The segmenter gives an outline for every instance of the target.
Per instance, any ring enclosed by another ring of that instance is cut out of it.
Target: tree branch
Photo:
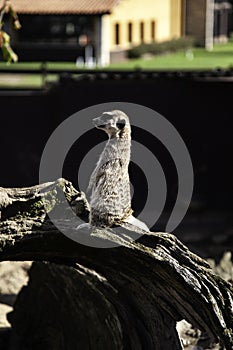
[[[21,325],[26,323],[25,317],[19,322],[18,310],[22,311],[30,297],[30,291],[38,289],[38,283],[42,286],[52,278],[49,287],[57,297],[57,306],[62,301],[71,312],[74,322],[80,331],[79,335],[84,345],[84,333],[91,329],[88,338],[99,339],[99,349],[108,348],[109,344],[114,344],[113,349],[155,349],[160,350],[169,349],[182,349],[175,327],[177,321],[184,319],[196,327],[207,332],[212,339],[221,341],[228,350],[232,349],[233,345],[232,331],[233,327],[233,290],[231,285],[212,273],[207,262],[191,252],[173,235],[165,233],[150,233],[133,242],[132,237],[135,233],[133,227],[123,227],[116,232],[111,229],[103,229],[95,231],[91,238],[98,242],[119,244],[119,248],[98,249],[72,241],[60,232],[46,214],[44,204],[50,212],[54,212],[60,227],[69,232],[71,237],[77,237],[77,222],[87,221],[89,207],[84,195],[75,190],[69,181],[61,179],[55,182],[22,189],[0,189],[0,211],[1,215],[0,232],[0,260],[33,260],[54,262],[50,264],[36,264],[31,271],[31,281],[18,298],[18,304],[10,318],[13,327],[21,337],[25,337],[25,329],[32,327],[31,321],[22,329]],[[68,217],[60,222],[59,209],[64,219],[64,205],[71,206],[78,216]],[[62,333],[65,338],[71,335],[66,324],[62,324]],[[40,300],[40,307],[45,306],[43,299],[47,300],[45,289]],[[36,313],[32,306],[30,317],[36,318]],[[52,349],[51,343],[43,348]],[[61,319],[65,313],[59,309]],[[105,331],[106,337],[98,338]],[[40,274],[39,282],[34,276]],[[64,287],[69,284],[69,293]],[[85,328],[82,322],[85,314]],[[93,348],[86,344],[85,349]],[[109,316],[110,323],[105,325]],[[33,330],[38,335],[35,326]],[[102,312],[106,316],[101,318]]]

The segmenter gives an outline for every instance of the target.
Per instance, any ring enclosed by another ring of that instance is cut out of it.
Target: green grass
[[[45,65],[40,62],[22,62],[14,63],[9,65],[4,62],[0,62],[0,69],[1,69],[7,72],[0,73],[0,88],[12,88],[10,89],[19,88],[30,88],[35,89],[42,88],[45,82],[53,82],[58,80],[58,74],[49,74],[45,76],[38,74],[30,74],[18,73],[12,74],[13,70],[29,69],[36,70],[44,68],[49,69],[55,69],[63,71],[67,71],[77,69],[75,63],[69,62],[47,62]]]
[[[0,69],[2,69],[8,71],[8,70],[33,69],[38,70],[36,69],[41,69],[44,67],[48,69],[54,69],[63,70],[76,69],[76,67],[75,63],[69,62],[47,62],[44,64],[40,62],[20,62],[9,64],[6,63],[2,61],[0,63]]]
[[[0,88],[8,88],[6,89],[22,88],[39,89],[44,86],[45,82],[53,82],[57,80],[59,76],[55,75],[47,75],[45,79],[41,74],[16,74],[2,73],[4,74],[0,74]]]
[[[207,51],[201,48],[195,48],[189,51],[189,55],[184,51],[175,53],[145,58],[143,59],[133,59],[123,63],[110,65],[106,70],[112,69],[133,70],[137,68],[156,70],[196,70],[220,68],[228,68],[233,67],[233,42],[231,41],[227,43],[215,45],[213,51]],[[9,70],[13,71],[16,69],[40,69],[43,65],[39,62],[28,62],[30,63],[21,62],[14,64],[8,65],[4,62],[0,62],[0,69],[6,70],[6,73],[0,74],[0,88],[18,88],[16,87],[25,88],[25,87],[32,88],[41,88],[44,84],[44,78],[38,74],[21,74],[17,73],[13,74],[9,74]],[[75,63],[65,62],[60,62],[56,63],[48,62],[46,65],[47,69],[58,69],[62,71],[67,71],[70,69],[76,69]],[[55,73],[50,75],[46,76],[46,81],[54,81],[58,79],[58,77]]]
[[[8,64],[2,61],[1,63],[0,61],[0,68],[3,69],[9,70],[20,69],[39,69],[44,65],[40,62],[20,62]],[[59,62],[48,62],[47,64],[46,62],[46,67],[53,68],[63,68],[65,65],[65,67],[70,66],[70,68],[75,67],[75,65],[74,63],[64,62],[65,63]]]
[[[215,45],[213,51],[207,51],[201,48],[195,48],[189,51],[189,56],[183,51],[172,54],[163,55],[151,57],[146,59],[136,59],[130,60],[121,64],[117,64],[111,65],[111,68],[131,69],[139,67],[143,69],[170,70],[175,69],[192,69],[196,70],[201,69],[228,68],[233,67],[233,42],[230,42],[226,44],[221,44]]]

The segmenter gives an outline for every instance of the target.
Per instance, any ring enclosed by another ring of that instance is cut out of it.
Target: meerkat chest
[[[109,190],[106,192],[116,192],[120,190],[118,189],[124,188],[126,189],[129,184],[128,166],[128,162],[126,160],[118,159],[114,159],[104,164],[100,170],[99,174],[100,176],[98,184],[99,189],[100,191],[103,187],[103,190]]]
[[[129,205],[131,199],[130,194],[130,184],[128,172],[128,164],[120,159],[116,159],[104,164],[99,171],[97,186],[95,188],[92,193],[91,205],[101,205],[105,206],[107,201],[108,208],[111,204],[115,207],[117,202],[119,209],[121,206],[125,207]]]
[[[128,167],[130,159],[130,140],[126,139],[122,140],[118,139],[110,139],[107,143],[105,148],[100,157],[96,170],[96,174],[95,185],[92,192],[91,201],[91,208],[101,208],[102,212],[106,211],[113,214],[115,214],[116,208],[119,213],[129,207],[131,203],[130,188],[130,184],[128,172]]]

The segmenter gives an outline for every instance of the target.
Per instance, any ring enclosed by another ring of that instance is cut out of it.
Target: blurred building
[[[184,15],[183,20],[183,31],[186,35],[193,36],[196,40],[197,44],[204,47],[208,49],[212,49],[214,42],[220,42],[227,41],[229,34],[229,17],[231,14],[231,10],[232,6],[230,2],[225,0],[183,0],[183,11]]]
[[[12,31],[13,46],[19,55],[21,61],[76,61],[81,65],[92,66],[96,65],[105,66],[111,62],[123,60],[126,56],[127,50],[134,45],[177,38],[183,35],[189,35],[195,37],[198,44],[207,48],[211,48],[214,40],[223,41],[228,37],[228,17],[231,6],[227,1],[215,0],[107,0],[11,0],[12,4],[20,17],[22,29],[16,33]]]
[[[108,42],[108,50],[110,53],[110,58],[111,62],[123,59],[126,51],[133,45],[137,45],[143,43],[151,43],[155,41],[158,42],[180,37],[182,34],[182,0],[143,0],[123,0],[118,2],[117,6],[114,6],[110,15],[104,18],[106,29],[105,33],[110,36],[105,38],[106,42]]]
[[[143,42],[147,43],[166,40],[182,36],[182,0],[86,0],[12,0],[15,9],[20,16],[22,29],[16,33],[12,32],[14,46],[19,54],[21,60],[78,60],[80,64],[84,61],[88,64],[96,63],[103,66],[109,64],[110,61],[118,60],[123,58],[127,49],[134,45]]]
[[[214,6],[214,41],[217,42],[226,42],[233,28],[232,27],[232,5],[230,2],[223,0],[216,0]]]

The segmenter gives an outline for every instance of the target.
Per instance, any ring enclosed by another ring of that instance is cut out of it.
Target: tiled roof
[[[114,7],[118,4],[120,0],[12,0],[11,3],[13,4],[14,8],[18,14],[99,14],[110,13]]]

